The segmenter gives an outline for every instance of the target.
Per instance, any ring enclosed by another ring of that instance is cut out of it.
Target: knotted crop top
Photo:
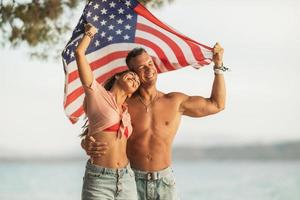
[[[88,129],[89,127],[89,136],[94,134],[105,130],[110,131],[115,131],[117,130],[119,134],[124,134],[127,138],[131,135],[132,131],[131,119],[128,110],[126,103],[123,104],[123,109],[122,111],[118,108],[115,97],[110,91],[108,91],[94,79],[90,87],[87,86],[83,86],[86,95],[84,103],[85,112],[88,118],[89,122]],[[116,128],[112,129],[112,127],[115,127],[119,125],[118,130]]]

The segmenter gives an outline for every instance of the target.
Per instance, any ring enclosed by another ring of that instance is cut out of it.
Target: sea
[[[181,200],[300,200],[300,161],[247,161],[243,160],[235,161],[213,160],[185,161],[182,160],[173,162],[173,168],[175,175],[178,190]],[[10,161],[0,162],[0,200],[80,200],[82,181],[85,165],[85,160],[76,160],[74,161],[28,161],[24,162],[16,161]]]

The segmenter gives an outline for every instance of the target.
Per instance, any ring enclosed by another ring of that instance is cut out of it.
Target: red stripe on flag
[[[90,66],[92,70],[93,71],[107,64],[112,61],[120,58],[124,58],[124,61],[128,53],[128,51],[117,51],[119,52],[114,52],[102,57],[101,58],[94,61],[90,63]],[[70,83],[80,77],[79,76],[78,70],[72,71],[74,72],[69,73],[68,78],[68,83]]]
[[[92,71],[93,70],[94,70],[100,66],[106,65],[107,64],[112,61],[120,58],[124,58],[124,62],[125,60],[125,59],[129,51],[117,51],[119,52],[114,52],[109,54],[105,56],[100,59],[97,60],[90,63]]]
[[[199,43],[186,36],[179,33],[178,33],[162,22],[151,13],[149,12],[147,8],[146,8],[142,5],[139,3],[134,9],[135,12],[144,17],[153,23],[170,32],[176,35],[181,38],[192,42],[197,44],[210,50],[212,50],[212,48],[205,45]]]
[[[194,56],[195,57],[197,61],[203,61],[205,58],[203,54],[202,53],[201,48],[197,45],[189,41],[186,41],[186,42],[190,47]]]
[[[161,39],[166,42],[167,45],[171,48],[175,55],[178,61],[181,66],[185,66],[189,65],[180,47],[170,38],[161,32],[153,28],[143,24],[139,23],[137,23],[137,29],[150,33]]]
[[[78,78],[79,76],[78,70],[76,70],[74,71],[70,73],[69,72],[68,79],[68,83],[70,83]]]
[[[169,61],[168,58],[160,47],[152,42],[143,38],[137,37],[135,39],[135,43],[141,44],[146,46],[154,50],[160,59],[164,64],[164,65],[167,69],[171,71],[171,70],[175,70],[175,69]]]
[[[84,113],[84,109],[83,106],[81,106],[73,113],[72,113],[70,117],[69,116],[69,120],[73,123],[71,124],[75,124],[78,120],[79,117]]]
[[[72,92],[68,95],[65,102],[64,107],[65,108],[69,105],[82,94],[83,94],[84,90],[81,84],[80,87],[79,87]]]

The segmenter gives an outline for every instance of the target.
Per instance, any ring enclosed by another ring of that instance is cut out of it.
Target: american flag
[[[74,51],[78,44],[84,33],[84,24],[89,23],[93,24],[99,31],[95,36],[86,52],[87,59],[92,69],[94,76],[99,83],[101,83],[114,74],[127,68],[125,61],[125,57],[129,51],[136,47],[143,47],[154,60],[158,73],[174,70],[191,65],[197,68],[210,63],[212,59],[212,48],[199,43],[185,36],[164,23],[158,19],[136,0],[91,0],[86,5],[82,15],[73,33],[62,54],[65,74],[64,108],[67,116],[72,123],[76,123],[80,117],[84,114],[83,106],[83,102],[85,95],[78,74]]]

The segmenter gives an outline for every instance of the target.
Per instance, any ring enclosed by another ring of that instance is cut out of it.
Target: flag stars
[[[73,58],[74,56],[74,52],[71,52],[70,54],[70,58]]]
[[[105,37],[106,33],[107,32],[102,31],[100,35],[101,35],[102,38]]]
[[[116,4],[117,3],[112,2],[109,4],[111,8],[115,8]]]
[[[93,21],[98,21],[99,17],[100,16],[95,15],[93,18]]]
[[[91,16],[92,13],[89,11],[86,16],[88,17],[92,17]]]
[[[132,20],[132,15],[128,14],[127,16],[126,14],[126,18],[130,20],[131,18]]]
[[[93,7],[94,7],[94,11],[95,10],[99,8],[99,4],[96,3]]]
[[[124,40],[129,40],[130,36],[128,36],[127,33],[124,37],[123,35]]]
[[[113,15],[112,13],[109,17],[110,19],[114,19],[115,17],[114,13]]]
[[[131,28],[131,27],[128,23],[125,27],[126,30],[130,30]]]
[[[118,11],[119,14],[124,14],[124,9],[120,8]]]
[[[102,15],[107,14],[107,9],[103,8],[101,11],[101,13]]]
[[[99,46],[100,44],[100,43],[97,39],[95,42],[95,47]]]
[[[111,25],[107,27],[110,29],[108,30],[113,30],[115,28],[113,27],[115,26]]]
[[[112,35],[111,37],[110,35],[107,39],[109,40],[107,41],[112,41],[113,39]]]
[[[125,4],[127,7],[130,7],[131,5],[130,1],[127,0]]]
[[[118,29],[116,32],[117,35],[120,35],[122,32],[122,30]]]
[[[101,23],[101,27],[102,26],[106,25],[107,21],[103,20],[99,23]]]
[[[118,25],[119,24],[122,24],[124,22],[122,21],[124,20],[121,19],[117,20]]]
[[[107,2],[107,0],[102,0],[102,2]]]

